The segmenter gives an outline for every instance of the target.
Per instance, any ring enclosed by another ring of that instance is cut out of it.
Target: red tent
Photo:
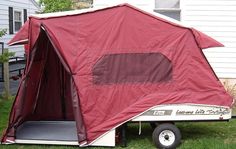
[[[28,42],[29,48],[29,52],[27,60],[27,65],[14,103],[12,108],[8,127],[1,142],[14,141],[15,132],[17,127],[26,121],[33,120],[76,120],[78,138],[79,142],[90,143],[108,131],[128,121],[132,118],[157,105],[166,104],[179,104],[186,103],[216,105],[229,107],[232,103],[232,99],[226,92],[207,61],[202,51],[203,48],[223,46],[219,42],[194,29],[181,26],[142,11],[127,4],[117,6],[90,12],[70,15],[46,17],[31,17],[27,23],[9,44],[15,44]]]

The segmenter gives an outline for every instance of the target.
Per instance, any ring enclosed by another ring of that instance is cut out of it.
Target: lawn
[[[178,149],[236,149],[236,119],[229,122],[204,122],[192,123],[194,122],[188,123],[177,123],[177,125],[180,129],[182,133],[182,143]],[[129,124],[127,132],[128,134],[127,138],[128,142],[128,146],[127,149],[150,149],[155,148],[152,142],[152,138],[151,137],[152,131],[151,127],[147,124],[143,124],[141,135],[138,135],[138,126],[135,124]],[[75,149],[78,147],[68,146],[57,146],[49,145],[51,146],[41,145],[0,145],[0,148],[9,149],[24,149],[22,148],[31,149],[46,149],[44,148],[51,149]],[[8,119],[8,114],[12,103],[12,99],[7,101],[0,101],[0,132],[2,132],[6,127]],[[88,147],[91,149],[102,149],[100,148]],[[117,149],[122,148],[118,146]]]

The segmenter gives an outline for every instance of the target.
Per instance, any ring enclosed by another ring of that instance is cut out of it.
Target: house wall
[[[181,22],[189,25],[203,32],[224,44],[226,46],[222,48],[213,48],[204,50],[205,55],[219,78],[227,78],[232,80],[236,79],[236,0],[181,0],[180,5],[181,3]]]
[[[109,6],[125,3],[128,3],[133,5],[141,9],[149,11],[147,10],[153,10],[155,6],[155,0],[94,0],[93,2],[93,6],[96,8],[108,7]]]
[[[35,5],[33,1],[29,0],[0,0],[0,29],[6,29],[8,30],[7,32],[8,34],[4,36],[0,39],[0,41],[5,43],[4,47],[7,48],[9,48],[9,51],[15,52],[15,56],[24,56],[24,50],[23,46],[16,46],[8,47],[7,44],[9,41],[14,35],[15,34],[9,34],[9,18],[8,9],[9,7],[13,7],[13,10],[18,10],[23,12],[23,9],[27,9],[27,16],[28,16],[37,12],[38,10],[39,12],[39,8]]]

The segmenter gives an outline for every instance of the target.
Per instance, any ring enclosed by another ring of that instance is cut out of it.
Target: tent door
[[[45,31],[42,31],[39,37],[37,45],[35,50],[31,58],[29,74],[30,78],[29,79],[28,84],[33,85],[38,84],[30,88],[26,88],[26,93],[34,93],[33,99],[29,99],[29,96],[26,96],[25,103],[31,102],[31,109],[27,110],[26,117],[25,115],[24,121],[16,130],[16,143],[31,143],[35,142],[37,144],[65,144],[78,145],[78,130],[77,123],[75,120],[74,111],[72,103],[71,86],[71,76],[62,63],[56,52],[56,50],[49,39]]]

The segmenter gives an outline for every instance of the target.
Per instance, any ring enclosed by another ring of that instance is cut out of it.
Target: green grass
[[[232,120],[229,122],[205,122],[177,123],[177,125],[180,129],[182,133],[182,142],[178,149],[236,149],[236,120]],[[155,149],[154,145],[153,145],[151,136],[152,134],[152,130],[148,124],[143,124],[142,130],[142,134],[138,136],[138,126],[135,124],[129,124],[127,132],[128,134],[127,138],[128,144],[127,149]],[[41,145],[0,145],[0,149],[65,149],[63,148],[70,149],[75,149],[79,147],[67,146]],[[7,124],[9,111],[13,100],[2,101],[0,99],[0,133],[5,129]],[[101,147],[93,148],[95,147],[90,147],[87,149],[102,149]],[[117,149],[122,149],[118,145]]]

